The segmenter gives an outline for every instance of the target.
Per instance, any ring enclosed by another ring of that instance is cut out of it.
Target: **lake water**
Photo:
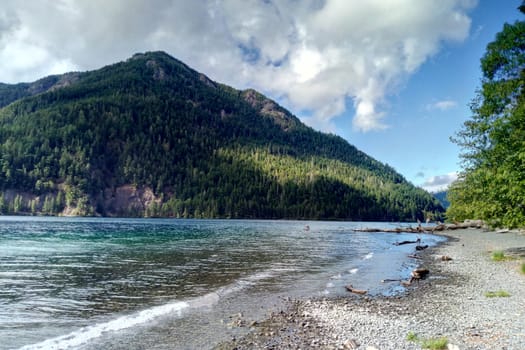
[[[403,292],[397,283],[383,284],[380,280],[407,278],[409,271],[416,265],[406,255],[414,251],[414,245],[394,246],[394,242],[417,239],[416,234],[357,233],[352,229],[367,227],[399,227],[399,224],[347,222],[291,221],[131,219],[4,217],[0,217],[0,349],[206,349],[247,331],[247,327],[232,327],[231,323],[240,312],[246,320],[259,320],[280,307],[285,296],[300,297],[348,295],[343,286],[351,284],[374,295]],[[422,235],[423,244],[434,245],[444,239],[438,236]]]

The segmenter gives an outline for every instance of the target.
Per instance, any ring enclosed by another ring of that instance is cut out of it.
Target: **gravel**
[[[350,294],[343,298],[299,300],[291,300],[286,308],[279,312],[275,312],[266,320],[250,324],[251,331],[248,335],[219,345],[217,349],[363,349],[371,350],[396,349],[421,349],[425,339],[446,338],[449,349],[525,349],[525,275],[520,272],[520,266],[525,261],[523,257],[499,262],[491,261],[491,251],[525,246],[525,235],[519,232],[496,233],[472,229],[445,232],[450,239],[438,247],[421,252],[421,266],[431,271],[427,279],[412,283],[402,295],[391,297],[372,297]],[[505,291],[511,296],[488,298],[486,293],[492,291]],[[452,257],[451,261],[443,261],[442,256]]]

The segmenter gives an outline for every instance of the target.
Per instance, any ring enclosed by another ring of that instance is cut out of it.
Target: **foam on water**
[[[181,314],[183,310],[191,306],[186,302],[179,301],[164,305],[158,306],[127,316],[123,316],[111,321],[82,328],[69,334],[49,339],[39,343],[22,347],[20,350],[34,350],[43,349],[54,350],[65,349],[73,347],[77,347],[91,340],[99,337],[107,332],[117,331],[143,324],[149,322],[158,317],[169,314]]]
[[[38,350],[42,349],[51,350],[56,350],[72,348],[80,346],[103,335],[108,332],[114,332],[146,324],[157,318],[164,316],[173,316],[182,317],[184,311],[201,308],[212,307],[220,302],[222,298],[233,293],[241,291],[250,286],[255,285],[258,281],[274,277],[280,273],[288,271],[288,269],[273,269],[266,271],[256,273],[205,295],[184,301],[176,301],[163,305],[153,307],[130,315],[122,316],[118,318],[107,322],[85,327],[65,335],[49,339],[35,344],[24,346],[18,350]]]

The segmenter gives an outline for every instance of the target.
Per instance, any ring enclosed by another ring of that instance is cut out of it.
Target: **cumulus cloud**
[[[434,176],[427,178],[421,187],[430,192],[437,192],[442,191],[447,189],[450,184],[457,180],[458,176],[456,172],[452,172],[447,174]]]
[[[457,102],[453,100],[442,100],[437,102],[427,105],[427,110],[433,110],[446,111],[454,108],[457,106]]]
[[[333,128],[332,119],[351,107],[355,113],[353,124],[355,129],[363,131],[383,129],[387,127],[385,103],[390,94],[448,41],[463,41],[468,35],[471,22],[467,12],[476,5],[476,0],[448,0],[432,1],[410,0],[301,0],[202,0],[198,1],[176,0],[89,0],[5,0],[0,11],[0,82],[12,82],[34,80],[45,75],[63,71],[92,69],[127,58],[137,51],[164,50],[214,79],[240,88],[254,87],[284,102],[299,115],[308,116],[309,124],[325,129]]]

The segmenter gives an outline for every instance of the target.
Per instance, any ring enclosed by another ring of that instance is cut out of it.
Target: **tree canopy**
[[[451,186],[448,197],[451,203],[446,215],[451,219],[459,220],[469,218],[482,219],[494,226],[517,227],[525,227],[525,21],[517,21],[512,24],[505,24],[494,40],[487,47],[485,55],[481,59],[482,78],[481,86],[471,104],[472,117],[464,123],[463,127],[452,140],[462,148],[463,170],[458,181]],[[520,10],[525,13],[525,6],[521,5]]]

